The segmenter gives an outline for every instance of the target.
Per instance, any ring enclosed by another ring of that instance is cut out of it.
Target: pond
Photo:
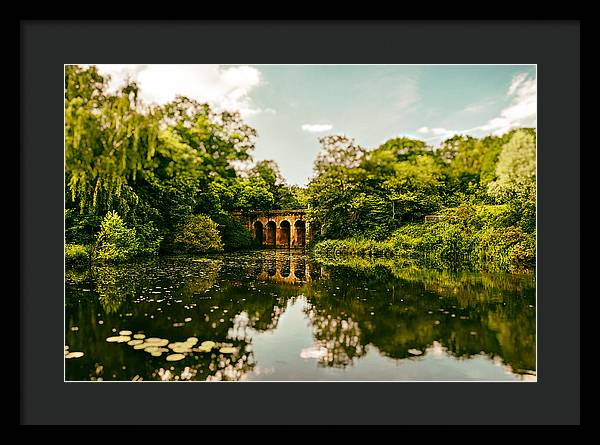
[[[65,381],[448,381],[536,381],[536,309],[535,276],[525,275],[441,272],[400,266],[392,262],[359,260],[337,265],[320,263],[302,251],[264,250],[203,256],[164,256],[132,263],[65,270]]]

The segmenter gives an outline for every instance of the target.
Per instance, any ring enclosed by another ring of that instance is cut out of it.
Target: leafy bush
[[[224,249],[230,250],[239,249],[245,249],[253,247],[257,244],[253,239],[252,235],[240,221],[228,215],[221,215],[215,218],[216,223],[217,222]]]
[[[180,251],[188,253],[199,253],[219,251],[223,251],[223,245],[217,224],[208,216],[203,214],[199,214],[190,216],[185,223],[179,229],[175,237],[176,248]]]
[[[68,207],[65,211],[65,236],[67,243],[85,245],[94,243],[94,235],[97,231],[101,220],[99,216],[93,214],[79,213],[79,211]]]
[[[136,232],[138,243],[138,249],[137,254],[142,255],[156,255],[158,252],[163,238],[160,234],[158,229],[152,221],[148,221],[148,222],[141,224],[136,227]]]
[[[318,243],[315,247],[314,252],[319,256],[325,257],[350,256],[389,256],[393,254],[393,247],[391,243],[386,241],[375,241],[363,239],[356,239],[352,238],[343,240],[326,240]]]
[[[94,247],[92,256],[94,260],[105,261],[124,261],[138,254],[139,248],[139,243],[137,238],[135,229],[130,229],[126,227],[122,219],[116,211],[109,211],[104,218],[101,223],[100,231],[97,235],[96,243]]]
[[[90,259],[90,254],[86,246],[78,244],[65,244],[65,261],[66,265],[73,266],[88,264]]]
[[[433,223],[417,223],[407,224],[398,229],[386,241],[373,241],[357,239],[327,240],[319,242],[315,247],[315,253],[323,258],[382,256],[413,260],[423,266],[446,270],[469,269],[477,269],[486,271],[519,273],[535,269],[536,249],[535,234],[525,231],[514,217],[514,210],[508,206],[472,206],[464,205],[445,211],[446,219]]]

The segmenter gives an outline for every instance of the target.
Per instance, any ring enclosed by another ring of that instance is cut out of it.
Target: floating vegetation
[[[185,359],[185,355],[180,353],[174,353],[176,354],[171,354],[166,357],[166,360],[169,361],[178,361],[183,359],[184,357]]]
[[[128,341],[127,345],[133,346],[138,345],[144,343],[144,341],[140,339],[136,339]]]
[[[145,335],[144,334],[140,334],[138,333],[139,334],[134,334],[133,337],[135,339],[145,339]]]
[[[119,335],[121,336],[113,336],[106,338],[106,341],[109,342],[115,342],[120,343],[127,342],[131,340],[131,337],[123,335]]]
[[[147,343],[151,344],[155,346],[166,346],[170,343],[169,342],[167,339],[155,338],[147,338],[146,340],[145,338],[145,343]]]
[[[71,352],[66,354],[65,357],[66,358],[70,359],[73,358],[79,358],[83,356],[84,354],[85,353],[81,352],[77,351],[79,352]]]
[[[178,342],[170,344],[167,346],[175,352],[180,353],[191,352],[192,350],[190,345],[184,342]]]
[[[132,334],[132,332],[128,330],[123,330],[119,332],[119,335],[122,336],[131,336]]]
[[[225,354],[229,353],[233,353],[237,352],[237,348],[233,347],[221,347],[219,350],[220,353],[224,353]]]

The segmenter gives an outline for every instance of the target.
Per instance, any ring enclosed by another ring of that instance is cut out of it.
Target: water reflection
[[[289,251],[263,251],[256,252],[257,259],[256,260],[258,267],[256,275],[256,279],[263,281],[269,281],[277,283],[293,283],[302,284],[312,280],[314,274],[319,274],[314,269],[313,264],[307,259],[306,255],[297,252]]]
[[[66,359],[66,380],[241,380],[245,379],[308,380],[367,379],[375,380],[516,379],[535,374],[535,282],[532,276],[480,274],[453,274],[412,268],[386,260],[319,263],[298,252],[263,251],[201,257],[163,257],[126,265],[97,267],[90,270],[66,270],[66,343],[72,351],[84,351],[82,358]],[[155,356],[133,345],[105,341],[123,329],[175,343],[194,337],[200,342],[212,341],[217,345],[208,352],[202,349],[185,351],[181,360],[170,362],[166,360],[167,353]]]

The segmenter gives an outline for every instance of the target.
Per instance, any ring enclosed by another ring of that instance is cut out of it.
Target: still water
[[[505,381],[536,380],[535,321],[535,276],[529,275],[466,273],[455,274],[400,266],[389,261],[354,260],[344,264],[322,264],[300,252],[264,250],[198,257],[168,256],[117,266],[100,266],[87,270],[67,269],[65,300],[65,380],[72,381],[254,381],[393,381]]]

